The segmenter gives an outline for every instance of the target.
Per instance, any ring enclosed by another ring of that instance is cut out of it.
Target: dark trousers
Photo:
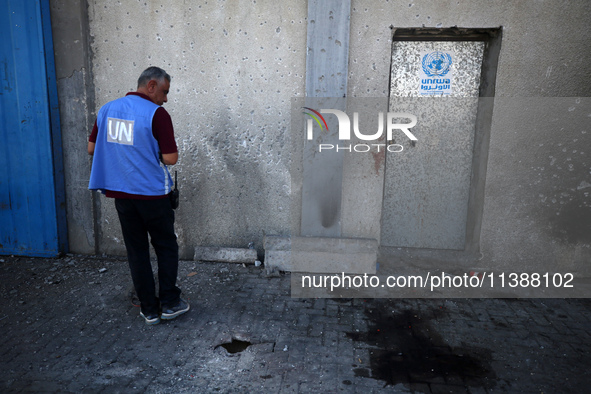
[[[174,213],[168,198],[154,200],[114,199],[119,218],[125,243],[132,280],[144,314],[158,313],[160,305],[167,306],[174,306],[179,302],[181,291],[176,285],[178,270],[178,246],[174,229]],[[148,235],[155,250],[158,263],[159,298],[156,295],[154,278],[150,258]]]

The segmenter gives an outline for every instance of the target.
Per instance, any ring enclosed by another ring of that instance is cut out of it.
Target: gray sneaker
[[[144,315],[144,313],[140,311],[140,315],[145,319],[147,325],[154,325],[159,323],[160,321],[160,316],[156,314],[152,314]]]
[[[175,318],[189,311],[190,310],[190,306],[188,302],[182,299],[180,299],[178,304],[173,307],[167,307],[163,306],[162,311],[161,318],[165,320],[170,320]]]

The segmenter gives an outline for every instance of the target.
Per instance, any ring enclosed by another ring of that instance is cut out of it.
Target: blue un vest
[[[171,190],[172,179],[166,166],[160,162],[158,143],[152,134],[152,119],[159,106],[152,102],[136,95],[127,95],[104,105],[99,111],[97,118],[98,131],[90,177],[89,190],[107,190],[139,195],[156,196],[168,194]]]

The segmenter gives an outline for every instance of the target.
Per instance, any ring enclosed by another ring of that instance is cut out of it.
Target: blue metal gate
[[[0,106],[0,254],[10,254],[34,256],[55,256],[67,250],[67,237],[62,152],[54,61],[49,9],[49,0],[26,1],[18,0],[0,0]]]

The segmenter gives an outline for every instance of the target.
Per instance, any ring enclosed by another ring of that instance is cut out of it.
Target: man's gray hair
[[[150,80],[154,80],[161,81],[165,78],[168,82],[172,81],[170,75],[160,68],[155,66],[152,66],[143,71],[138,80],[138,88],[146,85]]]

